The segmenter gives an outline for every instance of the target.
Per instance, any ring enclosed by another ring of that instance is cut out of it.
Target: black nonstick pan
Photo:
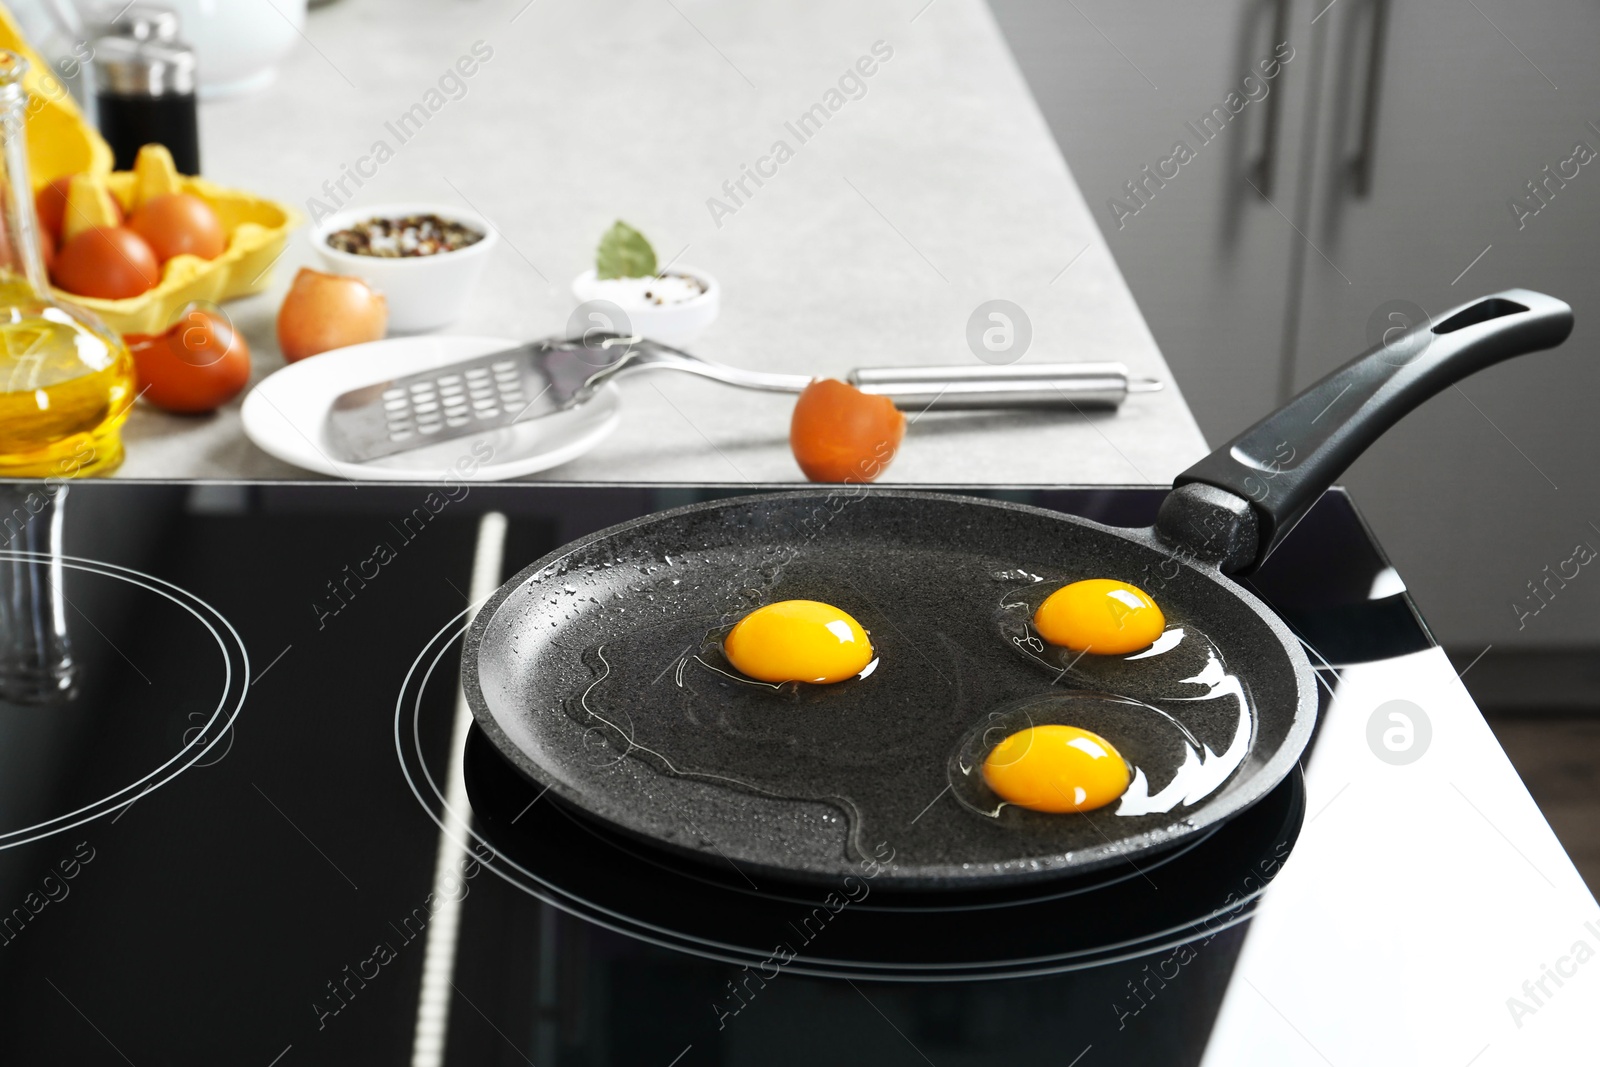
[[[1314,676],[1298,641],[1268,607],[1230,577],[1252,572],[1358,453],[1409,410],[1468,374],[1503,359],[1561,344],[1573,327],[1570,307],[1546,295],[1514,289],[1470,303],[1362,354],[1181,475],[1151,529],[1112,528],[1059,512],[947,494],[848,486],[718,500],[656,514],[587,536],[529,565],[496,592],[477,614],[463,649],[463,689],[480,726],[505,757],[557,801],[613,827],[760,880],[880,879],[903,889],[956,889],[1077,874],[1174,845],[1246,809],[1287,776],[1311,735],[1317,705]],[[1085,727],[1112,741],[1136,772],[1122,800],[1090,813],[1048,814],[995,804],[975,769],[988,749],[1017,728],[1056,722]],[[721,655],[721,636],[750,609],[781,599],[818,599],[846,609],[869,631],[878,660],[869,675],[832,686],[765,686],[742,678]],[[1165,611],[1169,629],[1151,649],[1125,656],[1080,656],[1040,643],[1027,624],[1038,601],[1065,582],[1091,577],[1119,578],[1147,590]]]

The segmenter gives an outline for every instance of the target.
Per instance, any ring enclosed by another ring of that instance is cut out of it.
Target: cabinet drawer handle
[[[1269,93],[1265,101],[1265,111],[1260,155],[1246,171],[1252,175],[1259,194],[1268,200],[1272,196],[1277,160],[1282,90],[1278,89]],[[1266,0],[1272,10],[1272,32],[1270,42],[1287,41],[1287,29],[1289,0]]]
[[[1388,0],[1369,0],[1368,9],[1370,19],[1366,75],[1360,122],[1360,135],[1357,150],[1347,163],[1351,194],[1354,198],[1365,199],[1371,192],[1382,68],[1384,60],[1389,9]]]

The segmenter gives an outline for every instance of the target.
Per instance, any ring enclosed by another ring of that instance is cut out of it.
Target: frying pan
[[[1233,579],[1253,572],[1353,459],[1405,413],[1466,375],[1508,357],[1560,345],[1573,327],[1568,305],[1533,291],[1511,290],[1466,304],[1363,353],[1179,476],[1152,529],[1115,528],[1048,510],[948,494],[847,486],[722,499],[658,513],[589,535],[532,563],[499,589],[478,613],[463,647],[462,685],[476,720],[504,757],[558,802],[612,827],[738,872],[741,877],[850,884],[851,876],[911,890],[960,889],[1076,874],[1172,846],[1248,808],[1290,773],[1312,733],[1317,705],[1314,676],[1297,639],[1266,605]],[[1011,730],[1050,721],[1083,726],[1111,740],[1137,773],[1118,806],[1056,816],[996,804],[974,767]],[[845,608],[869,630],[878,659],[869,675],[833,686],[763,686],[742,678],[720,656],[720,638],[738,618],[763,602],[817,599]],[[1155,647],[1133,656],[1079,656],[1039,643],[1027,628],[1032,606],[1062,583],[1087,577],[1115,577],[1146,589],[1162,607],[1170,628]]]

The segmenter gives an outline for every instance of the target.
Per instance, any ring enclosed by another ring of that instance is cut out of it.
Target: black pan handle
[[[1225,571],[1242,574],[1254,570],[1356,458],[1405,414],[1466,376],[1505,359],[1561,345],[1573,329],[1573,311],[1565,302],[1531,290],[1513,289],[1479,299],[1450,311],[1437,323],[1423,322],[1391,337],[1320,380],[1284,406],[1178,476],[1162,507],[1156,530],[1166,540],[1219,563]]]

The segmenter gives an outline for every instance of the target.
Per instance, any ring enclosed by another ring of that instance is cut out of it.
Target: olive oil
[[[119,432],[134,398],[132,360],[119,336],[105,327],[84,320],[69,309],[35,297],[25,282],[0,274],[0,477],[70,477],[111,472],[121,461],[123,455]]]
[[[131,355],[119,336],[88,312],[53,300],[45,267],[26,148],[25,125],[27,94],[22,84],[28,62],[14,52],[0,51],[0,215],[0,426],[0,478],[62,478],[111,472],[123,457],[120,429],[134,400],[135,375]]]

